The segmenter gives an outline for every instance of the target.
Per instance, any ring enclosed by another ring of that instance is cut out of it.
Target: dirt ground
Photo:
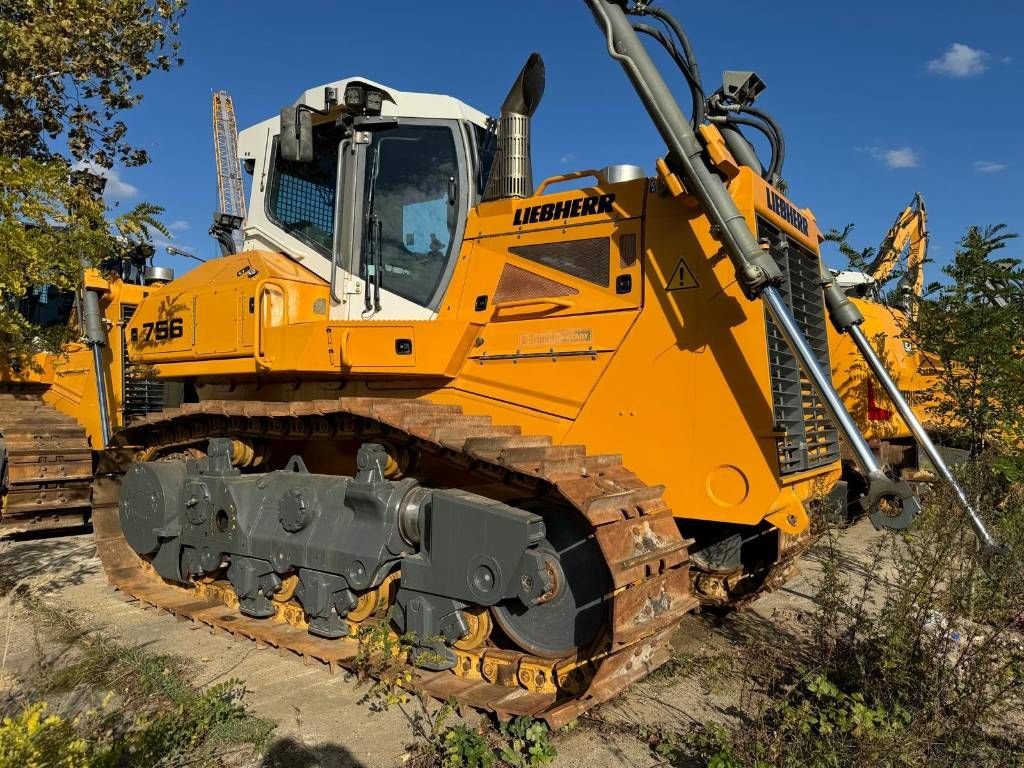
[[[191,658],[194,683],[201,686],[233,678],[243,680],[249,692],[248,703],[255,713],[278,723],[273,743],[260,768],[311,766],[307,756],[314,754],[322,768],[380,768],[401,765],[413,736],[409,721],[414,709],[395,707],[385,712],[372,712],[359,701],[366,690],[347,675],[330,675],[325,669],[304,666],[301,661],[203,630],[123,601],[106,583],[90,534],[0,542],[0,573],[8,584],[15,580],[28,584],[37,595],[78,614],[119,641]],[[674,673],[639,683],[618,698],[592,711],[576,728],[554,735],[558,768],[650,767],[662,764],[641,737],[637,726],[678,725],[688,720],[707,722],[735,717],[741,690],[740,676],[715,660],[731,656],[745,639],[755,637],[786,645],[814,610],[813,597],[820,570],[817,551],[813,550],[802,559],[799,572],[786,586],[727,616],[693,615],[682,623],[673,641],[682,658],[699,655],[708,661],[681,665]],[[40,646],[20,603],[6,598],[0,600],[0,695],[18,685],[19,676],[30,674]],[[869,544],[879,536],[865,520],[839,535],[849,574],[856,578],[864,572]],[[292,757],[300,746],[307,759],[297,761]]]

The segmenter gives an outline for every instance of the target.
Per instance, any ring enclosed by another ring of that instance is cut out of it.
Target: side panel
[[[645,301],[643,312],[592,394],[565,440],[587,444],[594,451],[623,453],[627,464],[648,481],[667,484],[666,498],[678,516],[755,523],[768,514],[799,506],[797,496],[779,483],[771,402],[767,388],[768,359],[762,306],[743,297],[734,280],[730,260],[716,257],[721,245],[710,236],[708,221],[682,199],[653,194],[648,200],[643,256]]]

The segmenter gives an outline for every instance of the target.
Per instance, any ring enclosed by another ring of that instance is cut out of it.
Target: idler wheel
[[[588,526],[572,510],[556,509],[529,509],[545,518],[546,538],[537,548],[557,561],[561,570],[554,592],[541,602],[527,607],[519,600],[508,600],[490,609],[495,622],[514,643],[530,654],[547,658],[557,658],[568,656],[592,643],[607,624],[609,612],[606,597],[611,591],[611,582],[602,553]]]

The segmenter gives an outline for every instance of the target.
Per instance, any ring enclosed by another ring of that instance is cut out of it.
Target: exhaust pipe
[[[919,502],[907,483],[888,478],[833,387],[829,374],[823,371],[777,287],[783,277],[771,254],[762,250],[721,179],[704,163],[704,148],[626,16],[624,4],[616,0],[586,0],[605,38],[609,54],[621,64],[683,174],[687,189],[697,197],[708,217],[716,227],[720,239],[735,268],[738,280],[748,298],[762,298],[774,323],[821,401],[851,448],[870,486],[861,504],[871,509],[883,498],[894,498],[911,518],[919,511]]]
[[[530,145],[530,121],[542,98],[545,85],[545,65],[539,53],[532,53],[523,67],[503,103],[496,126],[497,148],[483,196],[485,201],[507,198],[524,198],[533,195],[532,163]]]

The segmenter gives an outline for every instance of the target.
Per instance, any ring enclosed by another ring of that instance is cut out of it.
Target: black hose
[[[654,7],[648,7],[646,12],[660,20],[671,28],[679,40],[690,69],[693,78],[703,93],[703,88],[697,60],[684,29],[670,13],[660,8]]]
[[[699,82],[695,80],[689,65],[669,38],[660,29],[641,23],[633,24],[633,29],[638,32],[649,35],[659,42],[665,49],[681,71],[686,79],[691,93],[692,103],[691,119],[695,128],[704,121],[704,102],[705,98]]]
[[[735,125],[744,125],[752,127],[762,133],[767,139],[771,148],[771,162],[764,169],[763,176],[766,180],[770,177],[772,170],[776,165],[775,161],[778,153],[777,142],[777,138],[769,126],[762,122],[753,119],[741,117],[734,114],[729,114],[726,119],[727,123]]]
[[[767,113],[757,108],[750,106],[742,106],[738,109],[741,113],[748,114],[765,122],[775,134],[777,138],[777,143],[776,154],[773,158],[771,174],[781,176],[785,157],[785,143],[783,134],[781,129],[777,122]]]

